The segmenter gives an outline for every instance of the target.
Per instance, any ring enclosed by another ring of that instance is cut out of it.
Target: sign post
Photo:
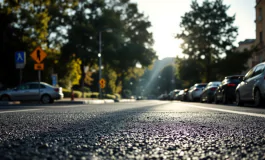
[[[99,81],[100,87],[102,89],[104,89],[106,85],[106,80],[103,78],[102,77]],[[102,96],[103,95],[100,95],[100,99]],[[101,93],[100,92],[100,94],[101,94]]]
[[[20,69],[20,85],[22,82],[22,70],[25,66],[26,62],[26,55],[24,51],[17,51],[19,52],[15,52],[15,58],[16,68],[19,69]]]
[[[41,70],[44,70],[44,64],[42,63],[41,62],[45,59],[47,55],[41,48],[42,47],[38,47],[31,53],[30,57],[31,55],[32,59],[36,61],[38,63],[34,64],[34,69],[37,70],[38,70],[38,74],[39,88],[39,97],[40,95],[40,88],[41,74]]]

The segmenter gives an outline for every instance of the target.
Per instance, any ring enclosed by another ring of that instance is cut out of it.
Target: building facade
[[[257,51],[253,54],[253,66],[261,62],[264,62],[265,60],[265,25],[265,0],[256,0],[256,4],[255,8],[256,12],[256,21],[255,19],[256,27],[256,37],[255,46],[257,47]]]
[[[242,52],[245,50],[251,50],[255,45],[256,40],[254,39],[245,39],[247,40],[241,41],[239,43],[239,47],[238,45],[237,51]],[[254,59],[254,53],[253,56],[249,58],[246,65],[247,69],[248,70],[252,68],[255,64]],[[247,71],[242,72],[244,73]]]

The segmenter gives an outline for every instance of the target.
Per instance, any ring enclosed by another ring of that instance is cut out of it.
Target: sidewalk
[[[55,100],[53,104],[69,105],[72,104],[105,104],[109,103],[124,102],[133,102],[137,100],[131,99],[122,99],[114,101],[113,99],[107,99],[85,98],[75,98],[72,102],[71,98],[66,98],[59,100]],[[26,102],[14,101],[6,102],[0,101],[0,106],[13,105],[17,105],[24,104],[29,105],[40,104],[37,102]]]
[[[137,100],[134,99],[122,99],[115,101],[112,99],[99,99],[93,98],[95,99],[91,98],[75,98],[73,101],[69,98],[65,98],[60,100],[55,101],[55,103],[64,104],[104,104],[108,103],[123,102],[133,102]]]

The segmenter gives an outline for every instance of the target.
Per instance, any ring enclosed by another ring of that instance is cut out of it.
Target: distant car
[[[221,83],[220,81],[212,81],[214,82],[209,82],[203,91],[200,97],[200,102],[205,102],[212,103],[214,99],[214,94],[217,88]]]
[[[207,83],[197,83],[189,89],[188,94],[188,100],[191,101],[195,101],[200,99],[200,96],[204,88],[206,87]]]
[[[187,88],[183,90],[183,93],[180,93],[179,96],[181,101],[188,101],[188,92],[189,88],[188,90]]]
[[[233,103],[235,101],[236,97],[235,91],[237,86],[242,80],[244,76],[242,75],[232,75],[230,76],[226,76],[219,87],[216,90],[214,97],[214,101],[216,104],[221,102],[222,104]]]
[[[172,91],[169,93],[169,100],[175,100],[176,94],[178,94],[180,90],[181,89],[176,89]]]
[[[3,91],[0,92],[0,100],[3,101],[40,101],[45,104],[49,103],[53,103],[54,101],[60,99],[64,97],[61,87],[55,87],[43,82],[29,82],[20,85],[12,89],[7,90]]]
[[[169,97],[168,94],[162,94],[157,98],[160,100],[168,100]]]
[[[182,97],[184,93],[184,90],[180,90],[175,96],[175,100],[181,100]]]
[[[241,83],[237,86],[236,91],[236,103],[238,106],[243,105],[244,105],[244,102],[254,102],[254,105],[257,106],[261,106],[263,103],[265,99],[265,62],[258,64],[249,70],[247,74],[244,77]]]
[[[136,100],[143,100],[143,97],[141,96],[137,96]]]

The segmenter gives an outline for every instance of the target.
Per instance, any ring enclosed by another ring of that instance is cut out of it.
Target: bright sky
[[[142,11],[147,16],[149,16],[149,20],[151,21],[152,25],[151,31],[153,32],[153,36],[155,41],[154,47],[160,60],[166,57],[176,57],[177,55],[181,55],[182,51],[179,47],[180,45],[180,40],[175,39],[174,36],[176,33],[180,33],[179,25],[181,21],[181,16],[183,16],[185,12],[191,11],[190,6],[192,0],[131,0],[131,2],[136,2],[141,13]],[[224,4],[230,5],[230,9],[228,11],[228,15],[236,15],[236,19],[234,24],[238,27],[238,34],[236,46],[238,42],[250,38],[255,40],[255,22],[254,24],[255,16],[255,4],[256,0],[223,0]],[[198,0],[198,2],[203,2],[203,0]]]

